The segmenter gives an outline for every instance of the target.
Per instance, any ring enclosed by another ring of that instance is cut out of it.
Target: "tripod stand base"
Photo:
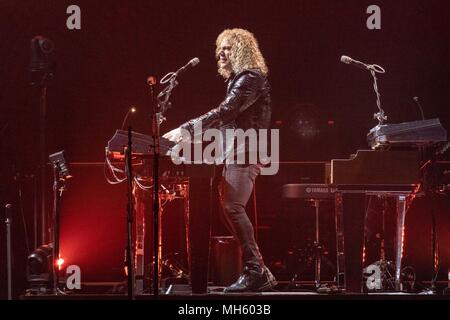
[[[297,283],[292,280],[289,284],[287,289],[290,291],[301,292],[319,293],[317,294],[325,293],[329,294],[334,293],[341,293],[344,292],[340,289],[334,284],[328,284],[324,283],[317,286],[313,283],[309,282],[308,284],[303,284]]]
[[[319,293],[337,293],[342,291],[338,288],[339,287],[332,285],[334,286],[330,286],[322,284],[320,286],[316,288],[316,292]]]
[[[427,289],[422,291],[418,294],[421,295],[434,295],[436,294],[436,290],[434,289]]]

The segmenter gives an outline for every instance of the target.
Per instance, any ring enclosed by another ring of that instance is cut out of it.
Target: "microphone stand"
[[[62,193],[65,187],[59,183],[61,183],[61,177],[58,177],[58,169],[56,164],[53,169],[54,180],[53,187],[54,196],[53,217],[53,257],[52,261],[53,273],[53,294],[58,296],[59,292],[59,266],[58,262],[59,256],[59,222],[60,202]]]
[[[61,162],[51,159],[56,154],[50,155],[50,160],[53,165],[53,174],[54,178],[53,187],[54,196],[53,213],[53,228],[52,236],[53,248],[52,255],[53,257],[52,261],[53,281],[53,294],[58,295],[63,293],[59,288],[59,271],[60,266],[59,261],[60,223],[60,217],[61,201],[63,193],[66,189],[65,183],[67,179],[71,178],[67,171],[63,172],[63,168],[61,166]]]
[[[385,73],[385,69],[380,66],[375,64],[368,64],[358,61],[356,61],[346,56],[342,56],[341,61],[347,64],[352,64],[359,68],[366,70],[369,70],[372,76],[374,81],[373,86],[377,99],[376,101],[379,112],[374,114],[374,119],[377,119],[379,123],[375,128],[379,127],[379,126],[383,125],[387,118],[384,111],[381,107],[380,94],[378,90],[377,82],[376,73]]]
[[[125,158],[126,162],[127,184],[128,190],[127,223],[127,235],[126,256],[127,278],[128,294],[128,298],[133,301],[134,297],[134,268],[132,256],[132,237],[133,215],[134,210],[133,197],[133,185],[132,162],[132,134],[131,125],[128,128],[128,144],[126,150],[126,154]]]
[[[160,147],[159,143],[160,135],[160,119],[162,115],[158,111],[158,109],[154,102],[154,92],[153,88],[155,84],[154,82],[148,82],[150,89],[150,94],[152,114],[151,113],[152,118],[153,158],[153,166],[152,170],[153,182],[153,192],[152,196],[153,212],[153,290],[154,298],[158,300],[159,290],[159,269],[160,259],[159,222],[160,207],[159,204],[159,167]]]
[[[153,192],[152,196],[153,212],[153,290],[154,298],[158,300],[159,290],[159,278],[161,254],[161,244],[159,230],[161,221],[159,221],[160,215],[159,190],[159,169],[160,147],[160,124],[167,119],[163,115],[171,106],[169,100],[172,90],[179,84],[176,80],[177,73],[170,72],[161,79],[161,84],[169,82],[169,85],[158,94],[158,104],[155,104],[154,97],[154,92],[153,88],[156,83],[153,79],[147,82],[150,86],[151,98],[152,119],[153,157]]]
[[[420,294],[436,294],[437,291],[436,284],[439,268],[439,255],[437,234],[436,213],[436,194],[438,174],[437,170],[436,157],[437,156],[434,152],[430,152],[431,158],[423,165],[421,169],[424,170],[423,177],[425,196],[431,203],[430,214],[431,212],[431,245],[432,265],[431,280],[430,287]]]
[[[6,224],[6,236],[7,258],[7,274],[8,300],[12,300],[12,248],[11,233],[12,215],[11,213],[12,209],[12,205],[10,204],[6,204],[5,208],[6,218],[5,222]]]
[[[374,114],[374,119],[378,119],[379,125],[383,125],[387,118],[384,111],[381,107],[380,94],[378,90],[377,82],[376,73],[385,73],[385,70],[381,67],[377,65],[368,65],[367,68],[369,69],[374,81],[373,86],[377,99],[376,101],[379,112]]]

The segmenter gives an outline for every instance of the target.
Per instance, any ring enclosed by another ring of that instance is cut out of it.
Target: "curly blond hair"
[[[252,33],[244,29],[235,28],[233,29],[226,29],[216,38],[216,59],[219,59],[220,45],[225,38],[229,41],[231,46],[230,59],[232,71],[236,74],[249,69],[256,69],[265,75],[267,75],[268,71],[265,61],[259,48],[257,40]],[[229,78],[231,75],[231,71],[221,68],[218,64],[218,73],[225,78]]]

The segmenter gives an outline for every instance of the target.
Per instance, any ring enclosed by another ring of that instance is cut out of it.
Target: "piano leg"
[[[192,293],[199,294],[207,293],[208,288],[209,256],[211,229],[211,196],[210,179],[197,179],[191,178],[189,185],[189,194],[188,209],[185,213],[188,238],[188,254],[190,274],[190,278]]]
[[[357,194],[336,192],[335,197],[336,228],[337,244],[338,270],[337,279],[339,288],[344,289],[348,292],[362,292],[362,284],[363,254],[364,235],[365,194]],[[384,196],[395,197],[397,218],[395,246],[395,291],[402,291],[401,276],[404,239],[404,231],[405,223],[407,194],[389,193],[384,192],[380,193],[376,193]]]
[[[400,195],[396,197],[397,224],[396,238],[395,265],[395,291],[402,291],[401,280],[401,266],[403,253],[404,235],[405,218],[406,210],[406,195]]]
[[[318,200],[314,200],[313,205],[315,209],[315,284],[316,288],[319,288],[321,284],[320,285],[321,263],[321,255],[322,255],[320,247],[321,246],[319,238],[319,215],[320,201]]]
[[[337,269],[336,276],[337,288],[341,290],[345,290],[345,262],[344,239],[344,235],[343,206],[343,198],[342,193],[336,191],[335,196],[335,217],[336,239],[336,247]]]
[[[362,293],[363,254],[364,232],[365,198],[365,194],[345,193],[336,192],[335,197],[335,203],[336,225],[338,269],[337,280],[339,289],[344,289],[348,292],[358,293]],[[343,279],[344,281],[343,285],[341,284]]]

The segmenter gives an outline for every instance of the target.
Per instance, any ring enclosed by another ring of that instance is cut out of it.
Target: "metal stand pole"
[[[60,205],[58,192],[59,190],[57,171],[56,166],[54,169],[54,183],[53,187],[54,195],[53,223],[53,240],[52,238],[53,244],[52,264],[53,276],[53,292],[56,296],[58,294],[59,276],[59,271],[58,267],[59,267],[57,263],[59,258],[59,209]]]
[[[133,214],[134,210],[133,197],[133,184],[132,161],[132,132],[131,127],[128,127],[128,146],[126,150],[126,167],[128,183],[128,195],[127,218],[127,234],[126,257],[127,275],[128,293],[128,297],[130,300],[134,299],[134,267],[132,255],[132,236]]]
[[[346,291],[347,287],[346,269],[345,260],[344,228],[343,203],[343,194],[340,192],[335,192],[335,217],[336,239],[336,253],[337,259],[336,264],[337,268],[336,273],[336,284],[338,289],[341,290]]]
[[[59,233],[60,217],[61,197],[64,190],[64,185],[62,185],[61,177],[59,175],[57,171],[57,167],[54,165],[54,183],[53,187],[54,195],[53,221],[52,235],[53,239],[52,238],[53,245],[52,260],[53,282],[53,292],[56,296],[60,293],[59,288],[59,253]]]
[[[154,280],[158,281],[159,280],[162,273],[162,262],[163,264],[162,257],[162,220],[163,208],[159,206],[159,198],[157,199],[158,203],[158,235],[157,248],[157,252],[156,256],[157,258],[156,262],[157,262],[155,270],[157,271],[157,275]],[[157,297],[159,293],[159,284],[160,283],[156,282],[157,286],[154,287],[155,298],[158,298]]]
[[[439,266],[439,255],[437,243],[436,223],[435,206],[435,202],[434,195],[432,195],[431,200],[432,206],[431,210],[432,216],[432,231],[431,229],[432,235],[432,257],[433,261],[432,276],[431,282],[430,289],[432,293],[436,293],[436,282],[438,274]]]
[[[34,238],[33,245],[33,249],[39,248],[38,247],[38,243],[39,245],[38,238],[38,221],[39,217],[38,200],[38,180],[36,176],[36,170],[33,176],[34,185],[33,188],[34,188],[33,193],[34,193],[33,198],[34,203],[33,214],[33,234]]]
[[[320,201],[318,200],[314,200],[313,205],[315,208],[315,284],[316,288],[320,288],[320,283],[321,263],[321,249],[319,241],[319,213]]]
[[[141,201],[141,198],[145,197],[145,192],[141,190],[134,185],[133,192],[134,196],[135,206],[135,250],[134,254],[135,258],[134,262],[135,264],[135,294],[144,294],[145,263],[145,208],[144,202]]]
[[[397,206],[397,226],[396,243],[396,247],[395,278],[395,291],[402,291],[401,278],[401,265],[403,253],[404,230],[406,209],[406,195],[399,195],[396,200]]]
[[[40,172],[40,177],[41,211],[41,246],[47,243],[48,228],[47,223],[46,189],[47,187],[46,178],[46,136],[45,132],[46,126],[46,120],[47,98],[46,100],[47,92],[47,86],[44,84],[41,89],[40,104],[40,160],[39,164]]]
[[[383,202],[382,213],[381,211],[382,226],[380,246],[380,257],[381,285],[380,289],[387,290],[387,285],[392,284],[391,280],[391,276],[388,269],[388,262],[386,259],[385,241],[386,235],[386,213],[388,204],[387,203],[388,200],[386,196],[379,196]]]
[[[161,228],[159,219],[160,219],[159,188],[159,167],[160,147],[159,143],[160,139],[160,122],[162,115],[158,110],[154,100],[154,93],[153,87],[156,82],[149,83],[151,96],[152,122],[153,150],[153,192],[152,196],[153,212],[153,246],[153,255],[154,253],[153,262],[153,290],[154,298],[158,300],[159,288],[159,278],[161,251],[160,245],[161,240],[160,229]]]
[[[12,300],[12,251],[11,232],[12,216],[11,212],[12,208],[12,204],[6,204],[5,208],[6,218],[6,227],[7,249],[7,272],[8,294],[8,300]]]

